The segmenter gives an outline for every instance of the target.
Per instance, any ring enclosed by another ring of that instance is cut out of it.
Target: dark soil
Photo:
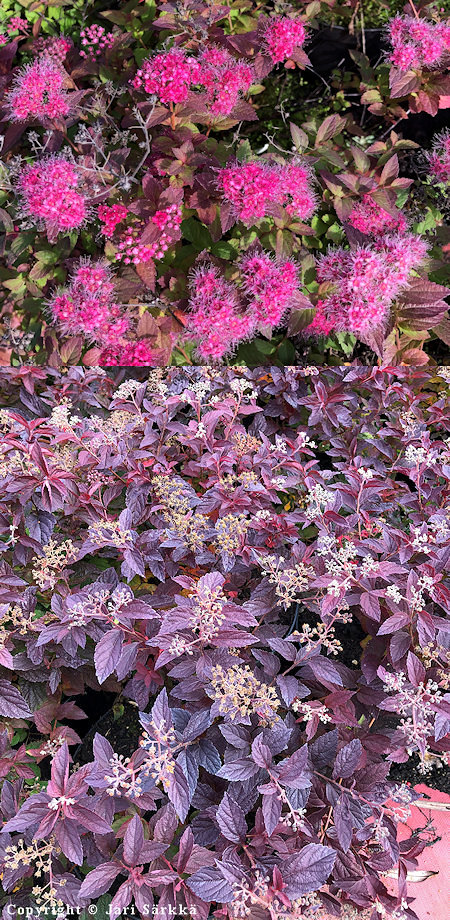
[[[438,768],[434,767],[430,772],[424,774],[414,767],[412,760],[404,764],[393,764],[389,774],[389,779],[401,783],[408,783],[413,786],[424,783],[431,788],[444,792],[450,795],[450,771],[447,767]]]
[[[98,719],[87,732],[82,742],[74,752],[74,762],[81,765],[92,761],[92,749],[94,737],[96,733],[103,735],[111,744],[117,754],[127,757],[137,749],[139,738],[143,730],[139,718],[139,712],[137,707],[125,701],[120,707],[120,713],[111,708]]]

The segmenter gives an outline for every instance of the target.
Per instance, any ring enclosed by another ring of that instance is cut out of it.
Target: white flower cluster
[[[303,721],[310,721],[315,717],[319,719],[319,721],[325,724],[332,721],[331,715],[324,705],[320,705],[316,707],[299,700],[294,700],[292,703],[292,709],[297,712],[302,714]]]
[[[411,444],[406,447],[404,458],[406,462],[414,466],[418,466],[422,464],[427,464],[429,467],[437,464],[439,459],[435,452],[431,449],[426,448],[422,446],[416,446]]]
[[[308,519],[313,520],[318,517],[320,517],[323,513],[334,500],[333,493],[316,483],[311,490],[310,488],[307,498],[307,505],[305,510],[305,514]]]
[[[113,394],[113,399],[126,399],[134,395],[134,394],[139,388],[142,384],[138,380],[128,379],[123,382]]]
[[[77,425],[81,423],[82,419],[78,416],[70,414],[72,407],[71,403],[68,401],[63,401],[58,406],[53,407],[50,417],[50,424],[55,428],[62,431],[73,430]]]
[[[313,577],[314,573],[312,567],[306,565],[302,562],[296,563],[293,567],[284,566],[284,559],[275,557],[274,555],[265,555],[260,558],[260,562],[262,574],[268,577],[271,584],[275,585],[275,593],[278,599],[276,605],[282,605],[286,608],[296,601],[301,599],[302,595],[308,587],[309,579]]]
[[[408,756],[418,752],[420,759],[419,769],[425,774],[431,767],[433,762],[430,754],[427,739],[434,734],[435,706],[442,701],[442,694],[437,683],[429,679],[426,684],[420,682],[417,687],[409,685],[405,673],[401,672],[386,674],[384,680],[384,688],[386,692],[393,692],[397,694],[396,700],[397,712],[405,716],[400,721],[399,726],[405,738]]]

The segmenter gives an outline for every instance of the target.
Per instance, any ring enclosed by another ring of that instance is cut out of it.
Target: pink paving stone
[[[411,905],[420,920],[449,920],[450,914],[450,811],[427,809],[426,801],[416,805],[412,804],[411,809],[412,814],[406,825],[399,824],[398,829],[399,840],[409,836],[410,830],[423,826],[430,817],[436,833],[441,839],[434,845],[426,848],[418,858],[418,869],[438,871],[438,875],[433,876],[421,882],[408,882],[408,894],[416,899]],[[424,784],[419,784],[415,788],[421,795],[426,795],[434,802],[450,804],[450,795],[430,788]],[[396,881],[386,880],[386,885],[394,895],[397,891]]]

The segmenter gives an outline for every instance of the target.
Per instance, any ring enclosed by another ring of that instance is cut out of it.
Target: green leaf
[[[245,162],[251,159],[252,155],[252,149],[249,140],[245,140],[240,142],[237,148],[236,153],[236,157],[239,162]]]
[[[254,344],[257,350],[263,354],[273,354],[276,348],[276,344],[272,341],[268,341],[264,339],[256,339]]]
[[[50,250],[40,250],[34,253],[35,258],[41,263],[46,266],[56,264],[60,258],[60,252],[55,249]]]
[[[283,365],[294,365],[296,360],[296,356],[295,349],[293,345],[288,339],[284,339],[279,346],[277,352],[277,358],[281,361]]]
[[[237,258],[238,252],[236,248],[228,241],[221,240],[216,243],[212,244],[211,250],[212,254],[220,258],[231,261]]]
[[[181,223],[181,229],[183,237],[192,243],[198,251],[202,251],[204,249],[210,249],[213,243],[209,230],[202,224],[193,217],[185,220]]]

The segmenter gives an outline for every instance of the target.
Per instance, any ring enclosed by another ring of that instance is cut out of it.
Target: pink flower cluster
[[[405,218],[402,213],[392,214],[387,211],[376,202],[369,193],[364,195],[361,201],[355,204],[349,216],[348,220],[351,225],[362,233],[367,235],[378,236],[382,234],[396,232],[404,232],[408,226]]]
[[[126,207],[121,204],[116,204],[111,206],[105,205],[100,205],[97,210],[98,217],[103,225],[101,231],[104,236],[111,237],[115,230],[117,225],[123,221],[126,217],[128,212]]]
[[[61,155],[50,155],[23,170],[18,181],[18,188],[26,215],[36,223],[46,225],[47,231],[63,232],[80,227],[88,216],[88,209],[86,199],[79,187],[80,181],[78,169],[73,162]]]
[[[443,132],[435,137],[431,152],[427,152],[426,157],[431,175],[439,182],[446,184],[450,183],[450,132]]]
[[[182,50],[178,48],[173,48],[168,51],[159,52],[143,62],[133,81],[133,86],[138,89],[142,88],[149,94],[157,96],[162,103],[167,104],[184,102],[188,97],[192,85],[198,83],[201,71],[201,65],[196,59],[188,55]]]
[[[65,59],[73,44],[70,39],[62,35],[58,36],[52,37],[38,37],[33,43],[33,53],[41,53],[45,52],[49,56],[61,62],[62,63]]]
[[[322,336],[327,337],[334,328],[334,322],[328,319],[326,309],[326,302],[322,300],[318,300],[314,317],[311,323],[306,327],[305,332],[308,335],[322,337]]]
[[[121,307],[113,302],[114,290],[110,268],[107,263],[87,260],[80,262],[71,278],[70,283],[66,289],[55,294],[49,305],[53,321],[64,335],[81,335],[85,338],[105,345],[116,344],[122,335],[128,331],[130,323],[127,317],[123,315]]]
[[[450,49],[450,25],[444,22],[434,23],[425,19],[420,19],[410,16],[403,16],[397,15],[389,24],[389,38],[393,49],[389,57],[390,62],[402,72],[420,68],[431,68],[439,65],[442,61],[446,52]]]
[[[178,48],[173,48],[166,52],[158,52],[144,62],[133,81],[134,88],[143,88],[146,92],[157,96],[161,102],[165,104],[185,102],[194,89],[205,89],[208,95],[208,108],[212,115],[222,117],[229,115],[242,94],[248,91],[254,79],[254,69],[247,63],[238,61],[225,49],[214,46],[204,52],[198,60]]]
[[[133,366],[146,366],[153,367],[155,362],[155,351],[145,339],[141,339],[134,342],[129,342],[122,345],[108,348],[103,351],[100,356],[100,366],[118,366],[122,367]]]
[[[217,266],[205,262],[195,269],[190,286],[188,330],[196,341],[198,354],[203,359],[217,361],[254,333],[257,328],[278,325],[286,311],[293,305],[298,284],[297,268],[291,261],[274,261],[267,253],[260,252],[246,255],[239,264],[241,289],[225,279]]]
[[[304,25],[300,20],[287,17],[278,16],[270,21],[264,32],[264,39],[267,50],[274,63],[285,61],[291,58],[296,49],[301,47],[305,40],[306,35]]]
[[[218,267],[206,263],[195,269],[191,282],[189,308],[190,314],[187,328],[196,340],[198,355],[207,362],[211,360],[219,360],[239,343],[251,335],[255,325],[252,317],[248,311],[242,312],[242,305],[239,300],[237,289],[222,276]]]
[[[85,29],[81,30],[80,36],[81,44],[84,47],[80,51],[80,57],[87,58],[94,60],[98,57],[114,44],[115,38],[114,33],[108,33],[103,26],[94,24]]]
[[[274,262],[267,253],[260,253],[247,255],[241,260],[240,267],[244,290],[251,303],[251,312],[256,323],[261,325],[275,327],[280,323],[284,315],[293,302],[298,286],[298,272],[294,262],[287,260],[278,262]]]
[[[208,92],[212,101],[209,106],[210,114],[223,117],[230,115],[241,95],[247,93],[255,79],[253,68],[247,63],[238,61],[225,49],[213,46],[202,54],[201,61],[202,67],[199,82]]]
[[[219,187],[225,200],[232,204],[236,218],[249,226],[266,216],[273,215],[274,207],[284,207],[289,215],[305,220],[311,217],[315,209],[316,202],[311,182],[311,174],[309,168],[297,159],[283,164],[263,162],[250,162],[226,166],[219,174]]]
[[[86,340],[97,344],[101,349],[99,360],[100,366],[153,366],[155,354],[146,339],[132,341],[125,338],[132,328],[132,317],[125,312],[122,306],[114,302],[114,287],[110,266],[104,261],[94,262],[88,258],[80,260],[66,288],[56,292],[48,305],[53,322],[63,335],[81,336]]]
[[[142,228],[132,227],[127,229],[124,235],[119,241],[116,256],[117,261],[122,260],[126,264],[139,264],[146,263],[154,259],[159,259],[163,258],[167,250],[179,236],[179,230],[182,218],[182,206],[173,202],[167,208],[159,210],[152,216],[151,221],[160,232],[155,234],[156,238],[148,242],[138,242],[137,238],[142,232]],[[144,230],[147,232],[148,227]]]
[[[393,303],[408,281],[410,273],[422,263],[426,255],[427,246],[423,240],[413,234],[395,235],[380,238],[371,245],[362,246],[350,251],[339,248],[329,252],[318,262],[317,275],[319,282],[332,282],[333,292],[321,304],[316,317],[315,328],[308,327],[307,332],[317,332],[321,324],[331,324],[334,328],[351,332],[356,335],[368,333],[372,329],[385,326]]]
[[[30,27],[30,24],[24,19],[20,17],[14,16],[9,21],[4,24],[5,29],[6,27],[7,34],[0,34],[0,46],[5,44],[9,41],[12,34],[17,31],[24,33],[26,33]]]
[[[12,120],[25,121],[29,119],[37,119],[45,124],[49,119],[62,118],[68,115],[70,108],[69,98],[64,88],[65,74],[59,63],[48,54],[43,54],[17,74],[8,102]]]

